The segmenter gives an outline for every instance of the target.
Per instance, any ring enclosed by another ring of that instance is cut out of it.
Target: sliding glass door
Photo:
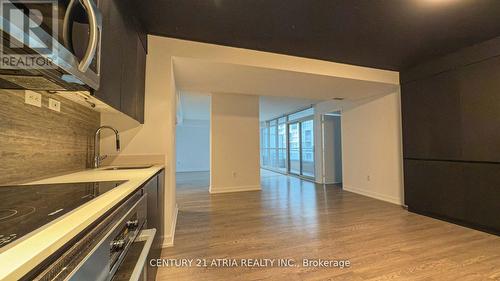
[[[264,126],[261,127],[261,138],[260,142],[261,148],[261,166],[265,168],[282,172],[287,172],[287,144],[286,117],[265,122]]]
[[[278,143],[277,148],[278,158],[277,169],[283,172],[286,172],[287,163],[287,147],[286,142],[287,144],[286,127],[286,118],[280,118],[278,122],[278,130],[277,135]]]
[[[315,170],[314,161],[314,143],[313,124],[314,120],[308,120],[300,123],[301,131],[301,163],[302,171],[301,175],[309,177],[314,177],[314,168]]]
[[[300,125],[297,121],[297,123],[293,123],[289,124],[289,171],[287,172],[294,174],[300,175],[301,170],[300,169]]]
[[[272,119],[261,123],[261,138],[260,142],[261,148],[261,167],[278,172],[287,173],[310,178],[314,178],[314,134],[313,107],[297,112],[281,117]]]
[[[290,173],[307,177],[314,177],[314,133],[313,135],[314,121],[311,119],[290,123],[289,124],[289,168],[288,172]]]

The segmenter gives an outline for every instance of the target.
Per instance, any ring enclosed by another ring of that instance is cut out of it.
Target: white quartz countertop
[[[103,194],[55,220],[12,244],[6,246],[6,250],[0,253],[0,280],[17,280],[28,272],[74,237],[97,219],[130,194],[165,167],[162,165],[155,165],[149,168],[143,169],[111,170],[103,170],[107,167],[91,170],[87,170],[37,181],[29,184],[40,184],[109,181],[118,181],[125,180],[128,181],[111,190]]]

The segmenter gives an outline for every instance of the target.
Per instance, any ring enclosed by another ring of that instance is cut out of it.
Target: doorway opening
[[[336,112],[326,113],[322,115],[322,147],[323,153],[322,162],[323,184],[341,184],[343,180],[342,157],[342,124],[341,120],[342,116],[340,111],[334,111]]]
[[[208,180],[210,177],[210,106],[211,98],[209,93],[193,92],[180,92],[178,98],[176,122],[176,177],[178,186],[195,187],[205,187],[208,189],[209,184]]]

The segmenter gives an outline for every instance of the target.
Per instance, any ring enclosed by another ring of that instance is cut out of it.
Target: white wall
[[[213,94],[211,105],[211,132],[210,136],[211,148],[211,162],[210,193],[216,193],[255,190],[260,190],[260,157],[259,153],[260,149],[259,136],[259,97],[252,95],[230,94]]]
[[[184,119],[182,123],[177,125],[176,130],[176,172],[210,171],[210,120],[194,120]]]
[[[317,115],[341,109],[342,113],[341,123],[342,129],[343,189],[393,203],[403,205],[402,146],[400,104],[400,94],[398,92],[355,103],[343,104],[338,103],[318,104],[317,109]],[[321,161],[317,161],[317,170],[321,171]]]

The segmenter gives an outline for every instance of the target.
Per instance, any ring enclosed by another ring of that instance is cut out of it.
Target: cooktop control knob
[[[133,230],[137,228],[139,224],[138,220],[131,220],[126,222],[126,225],[129,230]]]
[[[125,240],[123,239],[119,239],[111,242],[111,250],[115,252],[122,251],[125,245]]]

